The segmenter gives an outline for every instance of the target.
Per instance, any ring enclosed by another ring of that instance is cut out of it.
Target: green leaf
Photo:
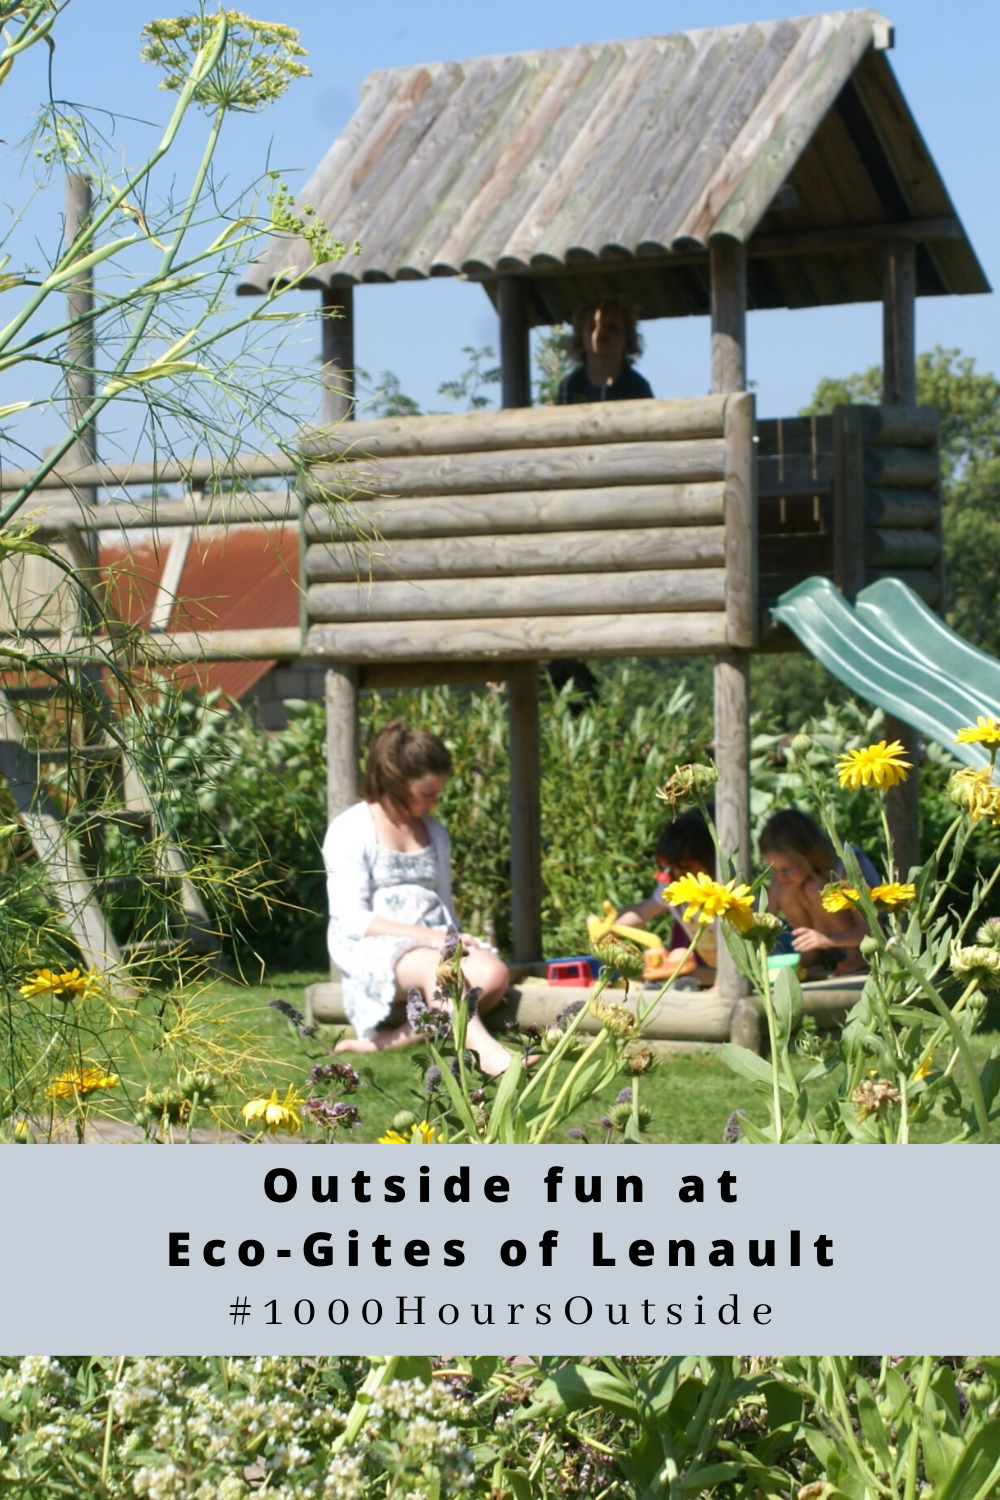
[[[722,1058],[733,1072],[753,1082],[763,1084],[770,1090],[772,1086],[772,1072],[771,1065],[756,1054],[744,1048],[728,1042],[723,1044],[721,1051]],[[779,1080],[783,1091],[789,1092],[787,1081]]]
[[[530,1420],[545,1414],[574,1412],[598,1406],[614,1415],[633,1421],[638,1420],[638,1412],[631,1387],[625,1380],[613,1376],[605,1370],[583,1365],[573,1365],[557,1372],[538,1386],[535,1392],[535,1399],[531,1407],[516,1414],[516,1420]]]
[[[431,1383],[433,1372],[430,1358],[413,1356],[409,1357],[404,1356],[399,1358],[392,1379],[402,1382],[419,1380],[429,1387]]]
[[[855,1383],[855,1391],[860,1425],[869,1445],[882,1468],[887,1473],[892,1473],[893,1461],[886,1435],[886,1429],[877,1407],[871,1388],[863,1377],[857,1376]]]
[[[969,1441],[960,1459],[940,1489],[935,1489],[934,1500],[987,1500],[1000,1478],[1000,1420],[993,1420],[984,1425]]]
[[[772,999],[779,1035],[782,1040],[786,1041],[791,1037],[802,1018],[804,1006],[800,982],[791,969],[784,968],[779,970],[772,986]]]

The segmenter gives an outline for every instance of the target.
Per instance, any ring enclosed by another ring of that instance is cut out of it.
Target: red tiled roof
[[[196,533],[185,561],[168,629],[174,631],[200,631],[297,625],[299,617],[298,558],[299,533],[295,524],[239,525]],[[120,537],[102,537],[99,561],[109,580],[109,603],[115,613],[132,625],[148,624],[172,537],[168,529],[129,547]],[[202,663],[174,669],[179,682],[205,692],[215,690],[240,701],[273,666],[274,661],[239,661],[228,663]]]

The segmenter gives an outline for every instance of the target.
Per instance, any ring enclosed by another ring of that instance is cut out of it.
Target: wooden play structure
[[[718,827],[741,872],[749,870],[748,665],[751,652],[793,649],[794,638],[771,623],[767,608],[791,585],[820,573],[851,597],[873,577],[900,576],[933,606],[942,593],[936,414],[915,404],[915,300],[919,296],[982,293],[990,289],[888,63],[893,28],[877,11],[859,10],[753,25],[377,72],[365,82],[357,111],[302,193],[334,233],[361,251],[321,269],[309,285],[321,294],[326,396],[322,423],[302,438],[311,468],[303,499],[303,635],[284,647],[326,664],[330,815],[357,798],[357,697],[366,687],[503,680],[509,685],[514,961],[540,959],[539,662],[550,658],[704,653],[714,657]],[[498,311],[504,411],[354,421],[355,286],[445,275],[480,284]],[[624,297],[642,319],[704,315],[710,322],[711,394],[678,399],[531,409],[529,330],[568,319],[580,302]],[[747,312],[878,302],[884,327],[884,404],[820,417],[757,421],[747,378]],[[303,246],[278,236],[240,289],[256,294],[302,263]],[[901,865],[915,853],[915,778],[889,797]],[[279,653],[279,641],[241,641],[188,643],[188,650]],[[726,1017],[744,989],[724,947],[718,981]],[[62,485],[106,482],[90,471],[57,478]],[[913,745],[910,726],[893,719],[886,733]]]

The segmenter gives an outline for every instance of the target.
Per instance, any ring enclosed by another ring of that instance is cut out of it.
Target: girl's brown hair
[[[800,857],[817,877],[831,878],[837,864],[837,856],[831,841],[810,816],[796,809],[787,809],[774,814],[765,824],[760,834],[759,843],[761,855],[784,853]]]
[[[572,333],[568,340],[569,353],[581,364],[585,362],[584,333],[588,318],[600,308],[613,308],[621,314],[625,331],[625,346],[624,353],[626,357],[638,357],[643,351],[642,336],[638,333],[635,314],[628,304],[617,298],[604,298],[578,306],[574,312],[572,324]]]
[[[367,802],[387,801],[397,812],[406,813],[409,805],[408,785],[425,776],[449,776],[452,770],[452,761],[449,751],[438,737],[423,730],[408,730],[403,719],[394,719],[378,732],[371,745],[362,785],[362,795]]]

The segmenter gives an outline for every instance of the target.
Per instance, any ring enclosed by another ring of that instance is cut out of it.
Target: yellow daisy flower
[[[696,920],[699,925],[708,925],[720,917],[729,922],[737,931],[746,932],[753,924],[753,898],[750,888],[734,879],[724,884],[703,873],[685,875],[665,886],[661,898],[670,906],[686,905],[684,921]]]
[[[871,888],[870,895],[874,902],[890,909],[907,904],[915,898],[915,884],[911,883],[887,882]]]
[[[377,1140],[377,1144],[409,1144],[428,1145],[440,1143],[440,1136],[435,1134],[433,1127],[425,1120],[411,1126],[411,1132],[409,1138],[390,1128],[384,1135]]]
[[[91,1064],[85,1064],[77,1068],[66,1072],[57,1077],[46,1089],[46,1096],[54,1100],[80,1097],[96,1091],[116,1087],[119,1081],[116,1076],[105,1073],[103,1069]]]
[[[297,1108],[298,1098],[294,1087],[290,1086],[283,1101],[278,1101],[277,1088],[273,1089],[269,1098],[259,1098],[248,1101],[242,1108],[242,1115],[248,1125],[259,1121],[273,1134],[282,1129],[292,1134],[300,1133],[302,1120]]]
[[[860,898],[859,891],[848,883],[841,881],[828,883],[821,893],[821,905],[825,911],[835,913],[854,909],[855,904]]]
[[[37,995],[50,994],[57,998],[65,1000],[71,997],[85,996],[96,978],[96,970],[92,969],[82,973],[77,967],[69,971],[56,971],[46,968],[37,969],[20,988],[19,992],[23,998],[30,998]]]
[[[861,786],[873,786],[885,790],[905,781],[912,764],[903,759],[905,751],[901,742],[897,740],[889,743],[884,740],[862,749],[845,752],[838,760],[836,767],[841,787],[856,790]]]
[[[976,726],[966,726],[958,730],[955,739],[955,743],[974,744],[990,747],[1000,746],[1000,722],[992,716],[986,717],[978,715]]]

